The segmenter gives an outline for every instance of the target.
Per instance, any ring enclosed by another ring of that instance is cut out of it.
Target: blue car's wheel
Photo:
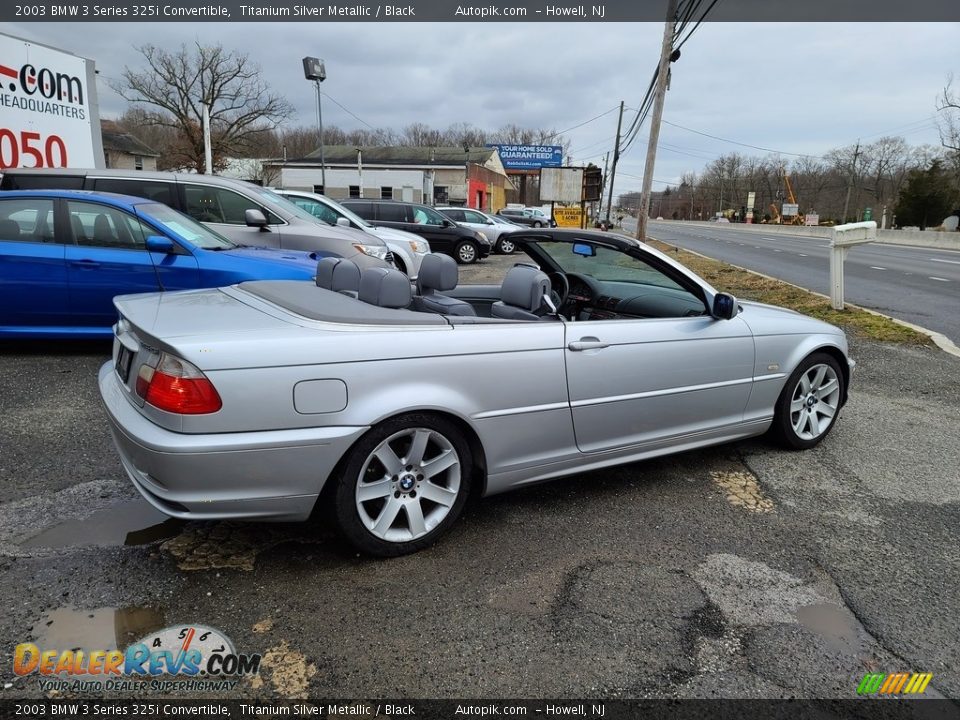
[[[351,450],[336,486],[335,509],[337,524],[350,542],[368,554],[385,557],[415,552],[431,544],[450,527],[462,511],[470,490],[472,463],[470,448],[455,425],[443,418],[424,414],[411,414],[389,420],[371,429]]]

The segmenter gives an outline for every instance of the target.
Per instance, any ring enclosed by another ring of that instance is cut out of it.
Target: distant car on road
[[[497,213],[513,222],[524,225],[537,228],[544,227],[556,227],[556,221],[549,217],[538,208],[504,208]]]
[[[298,190],[274,189],[275,192],[327,224],[349,227],[369,233],[382,240],[392,253],[394,264],[411,278],[416,279],[424,256],[432,250],[426,240],[418,235],[401,230],[371,224],[349,209],[321,194]]]
[[[216,287],[254,279],[310,279],[315,275],[319,254],[237,245],[199,223],[159,202],[120,195],[77,191],[17,191],[0,193],[0,338],[109,338],[117,318],[113,296],[134,293]]]
[[[498,219],[479,210],[471,208],[448,206],[439,206],[435,208],[446,216],[462,225],[483,232],[493,244],[493,251],[498,254],[510,254],[514,252],[516,246],[509,238],[510,233],[519,230],[523,227],[502,218]]]

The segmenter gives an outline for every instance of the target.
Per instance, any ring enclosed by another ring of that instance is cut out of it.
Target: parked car
[[[274,189],[275,192],[329,225],[337,225],[349,227],[369,233],[381,239],[392,253],[394,265],[413,279],[416,279],[423,257],[431,251],[429,243],[419,235],[392,228],[372,225],[352,211],[327,197],[316,193],[298,190]]]
[[[58,338],[110,338],[117,316],[112,297],[121,294],[214,287],[255,279],[310,279],[315,275],[318,254],[239,246],[162,203],[119,195],[72,191],[24,191],[0,193],[0,337]]]
[[[629,237],[589,230],[523,230],[512,238],[534,264],[515,264],[500,285],[458,285],[456,264],[438,253],[425,257],[414,297],[408,279],[397,270],[367,269],[360,275],[348,260],[324,259],[315,282],[261,281],[201,292],[132,295],[115,299],[120,315],[114,357],[99,370],[99,388],[122,462],[134,485],[151,504],[168,515],[188,519],[305,520],[315,509],[330,510],[343,534],[363,552],[387,557],[422,549],[451,527],[471,494],[490,495],[544,480],[771,432],[783,445],[798,449],[813,447],[827,436],[846,400],[852,366],[842,330],[795,312],[738,300],[717,290],[671,258]]]
[[[492,216],[479,210],[464,207],[438,206],[437,210],[452,220],[462,225],[482,232],[493,245],[493,251],[498,254],[510,254],[514,252],[515,246],[508,235],[522,227],[507,220],[499,222]]]
[[[391,260],[388,248],[379,238],[348,228],[329,226],[287,200],[268,190],[247,182],[214,176],[183,173],[118,170],[88,170],[72,169],[6,169],[0,182],[0,190],[51,189],[81,189],[124,194],[160,202],[183,212],[237,244],[291,249],[349,258],[363,266],[388,266]]]
[[[491,243],[485,234],[459,225],[432,208],[425,205],[400,201],[350,198],[341,203],[372,224],[394,228],[417,234],[429,241],[432,252],[440,252],[452,256],[459,264],[470,264],[488,256],[491,250]]]
[[[508,207],[498,211],[498,214],[515,223],[536,228],[545,227],[556,227],[557,224],[553,218],[549,217],[539,208],[512,208]]]

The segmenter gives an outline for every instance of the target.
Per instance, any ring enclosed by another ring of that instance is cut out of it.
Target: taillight
[[[166,353],[162,353],[156,366],[142,364],[138,371],[135,388],[138,395],[151,405],[165,411],[178,414],[205,414],[219,411],[223,405],[220,397],[213,385],[198,368],[182,359]]]

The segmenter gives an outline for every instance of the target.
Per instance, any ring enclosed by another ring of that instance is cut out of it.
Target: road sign
[[[819,226],[819,215],[816,213],[807,213],[804,218],[804,224],[807,226]]]
[[[782,208],[782,216],[797,216],[799,213],[799,205],[794,203],[783,203]]]

